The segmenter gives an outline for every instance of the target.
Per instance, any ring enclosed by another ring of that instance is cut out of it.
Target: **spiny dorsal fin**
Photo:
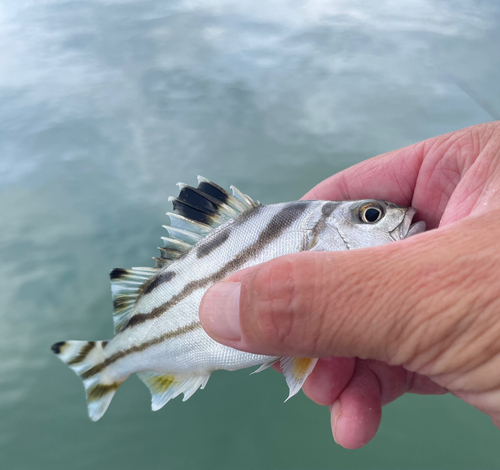
[[[231,185],[232,195],[222,188],[204,177],[198,176],[198,186],[195,188],[179,182],[180,192],[178,196],[169,198],[173,205],[173,211],[167,213],[171,224],[162,226],[168,231],[168,237],[164,237],[164,247],[160,249],[161,254],[160,258],[154,258],[156,263],[155,267],[162,268],[174,261],[184,254],[200,240],[208,235],[217,227],[236,217],[241,214],[261,204],[256,202]]]
[[[215,228],[260,204],[231,185],[232,195],[222,188],[205,178],[198,176],[198,187],[195,188],[182,183],[178,183],[180,190],[179,196],[168,198],[173,204],[173,211],[167,213],[171,224],[162,226],[168,231],[168,237],[162,237],[165,246],[159,248],[161,257],[154,257],[156,267],[150,268],[115,269],[110,273],[114,310],[114,324],[116,334],[125,326],[132,315],[133,308],[137,300],[152,278],[161,270],[188,252],[201,240],[213,232]]]

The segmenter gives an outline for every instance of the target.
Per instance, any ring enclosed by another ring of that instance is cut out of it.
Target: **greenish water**
[[[297,199],[323,178],[363,159],[442,133],[500,117],[500,7],[497,1],[317,1],[170,0],[19,1],[0,0],[0,466],[4,469],[297,469],[358,468],[425,469],[500,468],[500,434],[483,415],[452,397],[406,396],[385,408],[380,433],[364,450],[346,451],[331,439],[328,411],[299,396],[283,405],[288,390],[281,376],[271,371],[250,377],[247,371],[214,374],[207,387],[183,404],[179,398],[155,414],[149,408],[149,391],[136,379],[128,381],[117,394],[106,416],[96,424],[87,418],[81,381],[52,355],[48,347],[59,339],[103,339],[112,335],[111,302],[108,274],[112,268],[149,265],[162,235],[168,196],[176,193],[175,182],[193,183],[199,173],[226,187],[233,184],[264,203]]]

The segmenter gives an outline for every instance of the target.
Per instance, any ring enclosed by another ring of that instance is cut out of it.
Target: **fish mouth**
[[[390,233],[391,237],[395,240],[400,240],[405,239],[417,234],[424,232],[426,228],[426,223],[422,221],[417,222],[413,224],[411,223],[413,218],[416,213],[416,209],[409,207],[406,212],[402,223],[391,232]]]

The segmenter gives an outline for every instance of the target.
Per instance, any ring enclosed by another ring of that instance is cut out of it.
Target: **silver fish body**
[[[424,231],[424,223],[410,224],[415,210],[376,200],[350,201],[301,201],[263,206],[233,188],[233,195],[200,176],[198,188],[181,185],[180,197],[172,199],[175,211],[169,214],[172,225],[165,227],[169,233],[155,268],[116,269],[111,272],[112,289],[115,309],[115,336],[112,340],[95,342],[73,341],[55,343],[53,351],[82,377],[86,389],[90,417],[95,421],[104,414],[116,389],[131,373],[137,373],[151,390],[153,409],[157,409],[182,392],[186,400],[200,387],[204,387],[211,373],[219,369],[231,371],[262,364],[261,370],[276,362],[279,358],[241,352],[217,343],[206,334],[200,325],[198,311],[201,299],[210,286],[236,271],[288,254],[311,250],[322,251],[339,251],[381,245]],[[281,358],[282,369],[290,389],[290,396],[298,392],[317,361],[309,358]]]

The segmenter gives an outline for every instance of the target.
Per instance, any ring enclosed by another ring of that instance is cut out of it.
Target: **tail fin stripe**
[[[117,382],[109,384],[98,384],[92,387],[88,391],[88,401],[90,402],[101,399],[101,398],[109,393],[114,393],[118,389],[122,382]]]
[[[91,341],[89,342],[83,346],[77,355],[67,362],[68,365],[74,365],[84,361],[87,356],[90,352],[95,346],[96,345],[95,341]]]

